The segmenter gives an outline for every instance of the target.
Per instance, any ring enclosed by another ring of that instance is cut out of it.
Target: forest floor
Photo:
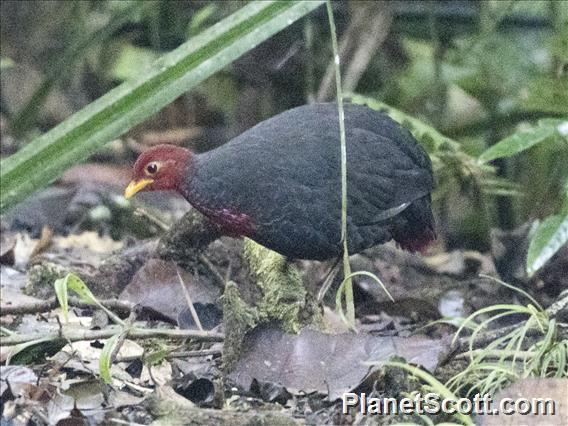
[[[494,235],[492,251],[444,250],[441,242],[425,255],[405,253],[390,243],[351,257],[353,271],[368,271],[380,277],[393,297],[394,303],[367,275],[354,278],[357,333],[347,328],[335,308],[335,296],[341,272],[321,302],[317,299],[319,289],[332,263],[300,261],[289,267],[299,270],[303,285],[289,293],[280,289],[272,308],[266,308],[267,298],[257,297],[259,278],[249,266],[250,260],[243,257],[243,240],[213,236],[184,240],[188,247],[179,247],[180,229],[197,220],[185,201],[172,194],[143,194],[130,204],[120,196],[129,179],[129,157],[117,164],[100,161],[76,166],[52,186],[29,199],[2,218],[1,263],[1,395],[3,424],[125,424],[391,424],[399,422],[429,424],[428,418],[418,414],[362,415],[360,403],[343,412],[342,398],[347,392],[366,393],[368,397],[400,398],[430,391],[456,396],[488,392],[495,400],[515,393],[526,398],[551,397],[563,405],[547,424],[566,424],[566,365],[568,308],[568,249],[561,250],[537,276],[529,279],[522,272],[529,227]],[[472,423],[473,416],[429,415],[432,422]],[[480,416],[474,421],[485,424],[504,424],[515,419]],[[412,374],[392,362],[419,367],[427,376]],[[115,142],[113,157],[123,155],[123,143]],[[195,236],[207,229],[183,229]],[[171,226],[185,216],[186,225]],[[468,322],[464,319],[483,309]],[[65,298],[68,310],[60,305]]]

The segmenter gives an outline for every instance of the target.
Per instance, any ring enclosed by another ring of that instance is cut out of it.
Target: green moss
[[[53,283],[58,279],[63,277],[69,273],[70,271],[59,265],[47,262],[46,262],[32,266],[28,271],[26,285],[24,291],[25,294],[32,295],[36,297],[47,298],[54,295]]]
[[[229,281],[222,298],[223,304],[225,331],[224,354],[225,369],[228,369],[239,358],[242,343],[246,334],[259,324],[269,322],[277,322],[284,331],[296,333],[305,326],[310,325],[320,326],[323,322],[321,312],[315,299],[304,287],[300,272],[295,266],[287,261],[283,256],[264,247],[249,239],[245,239],[243,256],[249,267],[251,281],[243,284],[250,287],[258,295],[251,306],[242,297],[239,289],[235,283]]]
[[[224,319],[225,336],[223,354],[224,368],[227,369],[231,367],[238,358],[239,360],[241,347],[245,334],[255,326],[259,320],[259,314],[258,310],[250,306],[242,299],[237,285],[233,282],[229,281],[226,286],[222,299]]]
[[[307,292],[303,285],[299,270],[281,255],[262,246],[246,238],[244,245],[244,256],[249,266],[252,276],[263,293],[259,308],[262,318],[269,320],[276,320],[280,321],[283,329],[287,331],[298,332],[303,325],[305,319],[300,315],[307,303]]]

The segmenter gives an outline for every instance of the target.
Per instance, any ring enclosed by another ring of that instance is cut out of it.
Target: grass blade
[[[101,352],[99,360],[99,372],[101,377],[106,384],[112,384],[112,377],[110,372],[111,364],[111,357],[115,347],[116,347],[120,333],[113,336],[106,341]]]
[[[118,316],[101,304],[93,294],[85,283],[77,276],[75,274],[69,273],[63,278],[56,280],[54,284],[57,297],[65,318],[67,321],[68,305],[68,290],[71,290],[77,294],[84,302],[98,306],[102,310],[116,323],[123,325],[124,323]]]
[[[55,293],[62,311],[65,323],[68,319],[68,298],[67,283],[69,275],[66,276],[66,277],[58,279],[54,282],[54,287]]]

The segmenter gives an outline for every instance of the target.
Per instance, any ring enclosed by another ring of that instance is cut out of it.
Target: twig
[[[155,390],[147,388],[146,388],[142,386],[132,383],[126,380],[122,380],[122,383],[127,387],[142,394],[147,395],[153,392]]]
[[[70,340],[66,339],[68,345],[71,352],[72,353],[68,353],[68,355],[67,360],[65,361],[60,365],[58,367],[60,370],[65,367],[66,364],[70,361],[74,359],[75,359],[81,364],[83,368],[87,371],[93,376],[97,375],[96,374],[91,368],[87,366],[82,357],[75,348],[74,349],[72,343]]]
[[[224,280],[224,286],[225,286],[227,282],[231,280],[232,275],[233,259],[229,258],[228,265],[225,273]]]
[[[112,364],[116,358],[119,351],[130,332],[131,329],[138,316],[138,309],[133,309],[127,319],[124,323],[123,328],[123,332],[119,336],[116,344],[114,348],[110,357],[110,364]]]
[[[172,352],[165,356],[166,359],[181,358],[192,358],[210,356],[218,356],[222,355],[222,349],[205,349],[207,350],[184,351],[176,352]],[[132,362],[143,357],[139,355],[133,355],[131,356],[117,357],[116,362]]]
[[[43,312],[47,312],[58,307],[59,305],[57,300],[54,296],[46,300],[22,304],[15,306],[2,306],[0,314],[1,316],[8,315],[18,315],[39,313]],[[130,312],[135,305],[136,304],[126,301],[120,301],[116,299],[108,299],[106,300],[100,300],[100,303],[107,308],[124,312]],[[97,305],[89,304],[75,297],[70,297],[68,301],[69,305],[82,308],[95,307]]]
[[[224,278],[216,267],[209,259],[206,255],[202,254],[198,255],[200,261],[206,266],[213,275],[219,286],[223,291],[225,288],[226,282],[229,280]]]
[[[135,214],[140,215],[138,216],[143,217],[155,225],[161,230],[165,232],[169,231],[171,227],[166,223],[144,209],[138,206],[137,206],[135,210]]]
[[[46,424],[50,424],[49,418],[43,413],[39,407],[33,407],[32,405],[31,410],[34,415],[41,419]]]
[[[355,90],[360,79],[379,48],[388,36],[392,20],[392,12],[389,2],[367,2],[352,6],[349,25],[342,35],[339,45],[339,53],[344,69],[343,88],[345,92],[351,92]],[[317,102],[329,101],[333,96],[334,61],[331,61],[321,81],[317,96]]]
[[[365,19],[358,31],[359,39],[357,40],[356,47],[350,61],[348,61],[343,83],[343,90],[346,92],[354,92],[360,80],[376,52],[386,39],[389,33],[393,16],[388,2],[381,2],[379,3],[367,3],[367,7],[356,5],[356,9],[364,9],[358,12],[365,15]]]
[[[194,306],[190,295],[188,290],[185,285],[181,276],[178,269],[176,267],[176,271],[180,285],[184,294],[188,307],[191,313],[193,319],[196,325],[200,331],[203,331],[203,328],[197,313]]]
[[[77,341],[103,339],[109,338],[115,335],[121,331],[122,327],[113,326],[102,330],[67,330],[63,329],[61,332],[17,334],[1,338],[1,342],[2,346],[9,346],[28,342],[40,339],[51,340],[59,339],[62,337],[72,342]],[[156,338],[161,337],[173,339],[193,339],[197,341],[212,342],[220,342],[224,340],[224,335],[219,333],[191,330],[167,329],[132,328],[129,333],[129,337],[135,339]]]
[[[341,256],[338,256],[331,267],[326,274],[323,281],[322,280],[322,285],[318,293],[317,299],[319,303],[324,300],[325,295],[334,281],[339,271],[340,267]]]
[[[305,94],[307,103],[312,105],[316,100],[314,90],[315,84],[314,73],[315,65],[313,60],[307,60],[305,66],[305,75],[304,79],[305,83]],[[314,25],[309,15],[304,18],[304,44],[306,53],[308,58],[314,57]]]
[[[556,317],[558,313],[567,309],[568,309],[568,290],[566,290],[560,294],[560,298],[547,308],[546,311],[550,317]]]
[[[455,356],[454,359],[469,359],[474,356],[481,354],[483,354],[485,358],[499,359],[504,358],[515,358],[521,360],[531,359],[531,358],[535,357],[536,353],[531,351],[499,350],[487,351],[483,349],[477,349],[473,351],[461,353]]]

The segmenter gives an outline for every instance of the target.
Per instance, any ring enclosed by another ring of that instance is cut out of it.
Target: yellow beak
[[[134,180],[129,183],[124,192],[124,196],[127,200],[133,196],[141,190],[148,185],[153,182],[153,179],[140,179],[142,180],[134,181]]]

